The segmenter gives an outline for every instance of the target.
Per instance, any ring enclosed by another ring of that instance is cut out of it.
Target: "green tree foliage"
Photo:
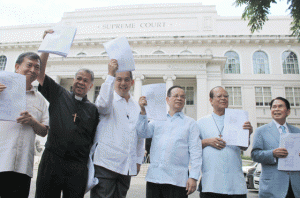
[[[270,14],[270,9],[271,3],[277,3],[278,0],[235,0],[235,5],[238,6],[246,5],[245,9],[241,17],[245,20],[249,20],[248,26],[250,26],[251,33],[252,32],[261,30],[264,24],[268,19],[268,14]],[[291,26],[292,35],[296,36],[300,39],[300,0],[287,0],[287,4],[289,5],[288,9],[293,19],[292,24],[291,22],[292,28]]]

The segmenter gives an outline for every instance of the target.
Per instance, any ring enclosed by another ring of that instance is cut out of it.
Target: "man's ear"
[[[20,64],[16,63],[15,66],[15,73],[18,73],[19,67],[20,69]]]

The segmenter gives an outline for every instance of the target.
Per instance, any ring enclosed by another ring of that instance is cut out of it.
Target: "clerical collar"
[[[75,99],[81,101],[83,100],[83,98],[75,95]]]

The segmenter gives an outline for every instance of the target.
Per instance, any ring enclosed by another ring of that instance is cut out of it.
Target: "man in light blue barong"
[[[225,89],[219,86],[214,88],[210,92],[210,102],[213,108],[213,113],[197,121],[200,131],[200,137],[202,141],[203,156],[202,177],[199,187],[200,195],[201,198],[246,198],[247,191],[246,184],[242,170],[241,150],[246,150],[246,148],[236,146],[226,145],[226,142],[222,138],[222,134],[224,126],[225,108],[228,108],[228,99],[229,95]],[[253,130],[250,122],[245,122],[243,128],[249,130],[249,137]]]
[[[146,113],[145,106],[148,104],[146,98],[142,96],[139,101],[141,111],[136,128],[139,136],[145,138],[152,138],[150,157],[151,161],[146,178],[147,183],[146,190],[146,198],[187,198],[189,194],[193,193],[196,189],[196,183],[199,178],[202,161],[202,155],[201,142],[199,136],[199,130],[194,119],[184,115],[182,111],[185,103],[186,96],[182,87],[178,86],[173,86],[168,90],[166,100],[170,108],[167,116],[167,120],[163,121],[153,120],[148,125],[148,119]],[[189,163],[191,167],[189,170]]]

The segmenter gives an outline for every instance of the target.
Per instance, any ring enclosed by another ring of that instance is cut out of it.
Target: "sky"
[[[120,0],[83,0],[79,1],[69,0],[10,0],[0,0],[0,26],[25,25],[31,24],[52,23],[58,23],[61,19],[64,12],[71,12],[77,9],[99,7],[105,7],[123,5],[145,4],[149,4],[150,1],[142,0],[126,0],[128,1]],[[198,3],[200,2],[204,5],[216,5],[218,15],[223,16],[241,16],[244,9],[244,7],[235,7],[233,4],[235,0],[204,0],[200,1],[194,0],[151,0],[151,5],[152,4],[165,3]],[[272,4],[271,9],[271,15],[287,15],[290,14],[286,11],[288,7],[287,0],[278,0],[278,4]]]

